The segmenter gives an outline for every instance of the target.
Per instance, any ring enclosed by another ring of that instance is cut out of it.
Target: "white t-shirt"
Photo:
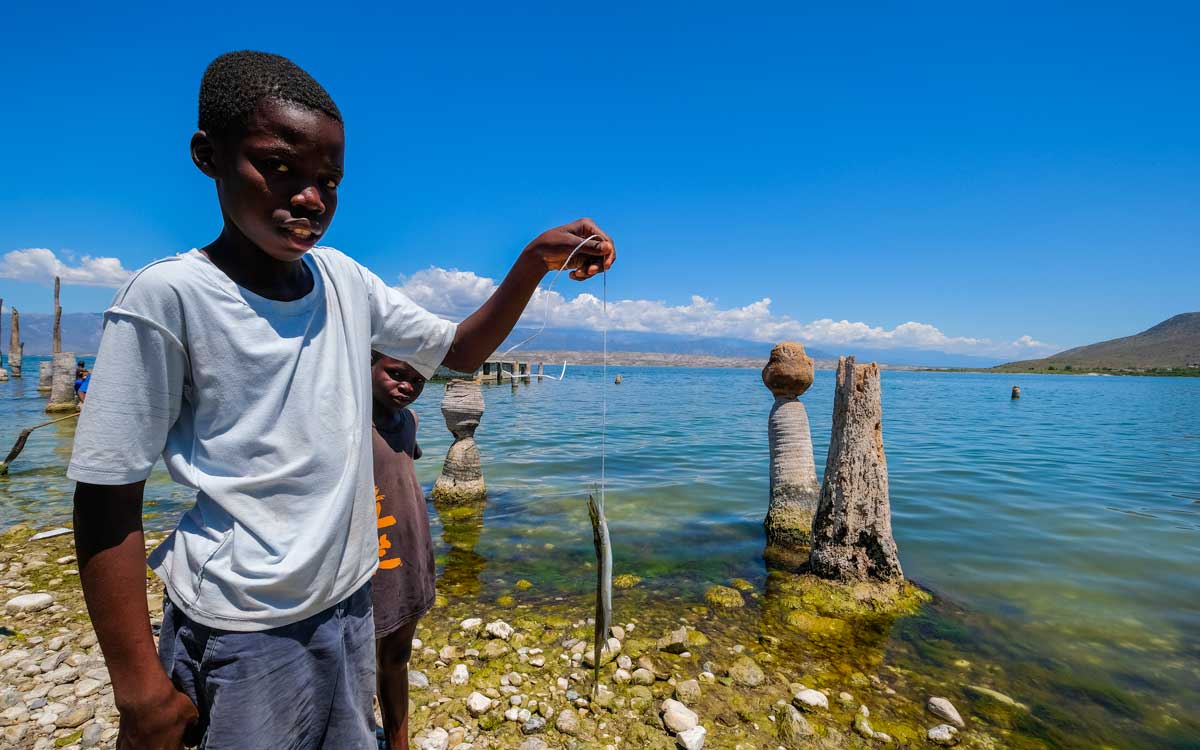
[[[304,258],[314,276],[314,289],[302,299],[289,302],[268,300],[238,286],[197,250],[151,264],[133,276],[105,313],[103,334],[86,403],[79,422],[68,477],[81,482],[116,485],[145,480],[160,454],[175,481],[197,490],[196,503],[150,557],[151,566],[167,586],[171,598],[193,620],[215,628],[243,631],[264,630],[302,620],[339,602],[367,582],[377,566],[378,542],[372,471],[370,353],[373,348],[408,363],[429,378],[452,344],[456,326],[427,312],[341,252],[317,246]]]

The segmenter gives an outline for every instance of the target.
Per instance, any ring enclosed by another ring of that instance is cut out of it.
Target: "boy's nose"
[[[325,206],[320,196],[320,191],[314,186],[309,186],[292,196],[291,203],[294,206],[301,207],[318,214],[322,214],[325,210]]]

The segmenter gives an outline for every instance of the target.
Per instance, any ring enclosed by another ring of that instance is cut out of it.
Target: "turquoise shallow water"
[[[1029,729],[1054,747],[1198,747],[1200,691],[1200,379],[1134,378],[887,372],[884,376],[884,433],[890,471],[894,528],[906,574],[938,596],[930,615],[900,622],[887,645],[889,661],[936,675],[951,672],[954,658],[989,664],[999,685],[1033,706],[1038,724]],[[622,386],[603,385],[599,368],[571,368],[565,381],[485,387],[486,410],[478,436],[491,496],[472,554],[440,555],[469,593],[490,601],[526,577],[545,595],[581,593],[590,589],[591,534],[584,501],[599,476],[599,393],[608,396],[607,495],[616,572],[635,572],[664,596],[700,599],[705,587],[738,576],[764,587],[762,520],[767,501],[767,417],[772,401],[755,370],[624,368]],[[7,479],[0,479],[0,524],[24,522],[43,527],[69,520],[70,483],[62,476],[73,428],[60,424],[37,433]],[[29,378],[0,384],[0,448],[6,451],[19,428],[40,420],[43,401]],[[430,487],[451,440],[438,411],[441,387],[434,384],[414,408],[422,416],[420,479]],[[833,385],[832,372],[821,372],[806,396],[819,471],[827,448]],[[169,526],[190,498],[158,471],[149,486],[151,525]],[[1022,386],[1022,400],[1008,399],[1012,384]],[[435,538],[445,531],[435,513]]]

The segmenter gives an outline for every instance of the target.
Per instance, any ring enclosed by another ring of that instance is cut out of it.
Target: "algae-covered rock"
[[[743,655],[728,668],[728,675],[736,684],[746,687],[757,687],[765,681],[765,674],[759,665],[751,657]]]
[[[619,589],[629,589],[638,585],[643,579],[637,575],[625,573],[614,577],[612,582],[613,587]]]
[[[521,579],[516,582],[515,587],[520,590],[527,590],[533,587],[533,583],[526,579]]]
[[[749,592],[754,591],[755,587],[754,584],[743,578],[735,578],[730,581],[730,585],[737,590],[744,592]]]
[[[714,606],[729,608],[740,608],[744,606],[745,602],[741,593],[735,589],[729,587],[718,585],[714,585],[707,590],[705,594],[705,599]]]

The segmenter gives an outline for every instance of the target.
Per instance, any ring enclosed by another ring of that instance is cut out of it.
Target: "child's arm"
[[[571,252],[588,236],[597,235],[596,239],[579,249],[571,263],[571,279],[582,281],[610,268],[616,257],[613,241],[589,219],[583,219],[545,232],[533,240],[522,252],[500,286],[478,310],[458,325],[453,342],[443,361],[448,368],[465,372],[475,371],[496,350],[513,329],[545,273],[561,269]]]
[[[116,705],[120,713],[120,747],[172,750],[182,747],[182,738],[187,726],[198,718],[197,710],[188,697],[176,689],[159,662],[150,627],[146,593],[145,554],[142,521],[143,482],[124,485],[97,485],[80,482],[76,489],[74,511],[75,541],[82,587],[90,616],[111,677]]]

